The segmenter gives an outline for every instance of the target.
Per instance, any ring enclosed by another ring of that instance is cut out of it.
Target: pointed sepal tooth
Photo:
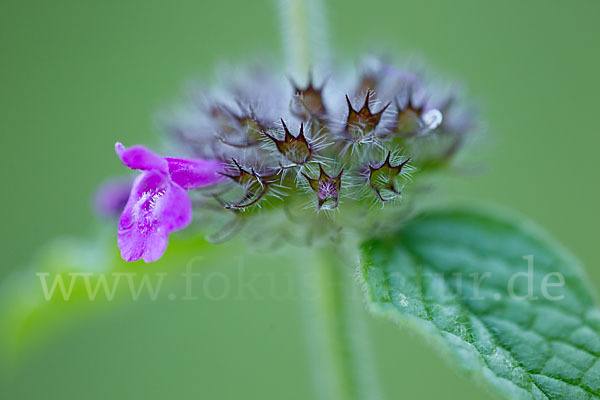
[[[322,164],[319,163],[319,177],[315,179],[302,172],[302,174],[308,182],[310,187],[315,193],[317,196],[318,204],[317,206],[318,210],[329,210],[337,208],[339,204],[339,199],[341,188],[341,179],[344,171],[343,167],[337,175],[331,176],[324,171]]]
[[[222,172],[221,174],[231,179],[235,182],[241,185],[244,189],[244,194],[241,200],[234,203],[230,203],[226,204],[225,208],[232,209],[244,209],[252,206],[256,204],[266,196],[271,186],[281,181],[281,171],[279,170],[270,172],[266,171],[260,173],[251,168],[249,171],[241,166],[237,160],[232,159],[234,166],[234,171],[229,172]]]
[[[385,202],[392,200],[402,195],[401,177],[403,170],[410,160],[410,157],[396,165],[392,165],[391,158],[391,152],[388,152],[385,161],[377,165],[369,164],[368,183],[380,201]]]
[[[327,114],[327,110],[324,102],[322,93],[326,82],[324,82],[318,87],[314,85],[312,74],[309,77],[307,86],[303,88],[299,86],[293,81],[291,81],[295,95],[291,105],[292,112],[302,119],[308,119],[312,117],[319,119],[324,118]]]
[[[370,108],[371,97],[373,94],[373,90],[367,90],[364,102],[361,108],[357,110],[355,110],[347,94],[346,96],[346,100],[348,108],[348,115],[345,127],[344,132],[349,140],[355,142],[363,142],[374,141],[375,137],[375,131],[380,121],[383,114],[391,103],[388,103],[381,108],[378,112],[372,112]]]
[[[313,148],[307,139],[304,133],[304,123],[301,123],[299,132],[297,136],[293,136],[289,130],[283,119],[281,121],[284,131],[284,139],[279,139],[267,132],[262,133],[273,142],[280,154],[292,164],[301,166],[305,164],[313,158]]]

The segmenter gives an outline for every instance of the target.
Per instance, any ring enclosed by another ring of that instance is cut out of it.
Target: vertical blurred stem
[[[375,369],[364,319],[366,314],[358,284],[354,278],[356,261],[349,257],[342,257],[341,250],[333,247],[315,250],[313,260],[300,267],[304,294],[302,301],[305,306],[305,317],[307,332],[307,340],[317,399],[338,400],[378,400],[382,398],[376,377]]]
[[[365,312],[357,282],[354,278],[355,267],[359,257],[353,257],[359,249],[355,242],[343,250],[335,246],[314,250],[313,257],[299,266],[299,274],[302,280],[303,294],[302,301],[307,331],[307,342],[317,399],[328,400],[378,400],[382,398],[377,383],[374,365],[364,322]],[[315,64],[327,67],[330,52],[327,48],[326,24],[321,0],[279,0],[287,72],[298,82],[305,82]]]
[[[307,15],[307,0],[280,0],[282,17],[282,27],[284,38],[284,50],[288,72],[292,74],[295,79],[303,79],[308,75],[311,61],[310,58],[310,51]]]
[[[307,78],[312,67],[316,64],[328,64],[325,58],[329,53],[327,47],[325,13],[321,0],[278,0],[280,5],[281,23],[283,38],[283,47],[287,72],[297,81],[304,82]]]

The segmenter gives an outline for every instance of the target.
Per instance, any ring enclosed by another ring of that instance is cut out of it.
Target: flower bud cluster
[[[194,204],[206,210],[220,210],[233,218],[227,225],[234,230],[253,215],[279,208],[291,219],[307,220],[327,216],[329,220],[347,218],[376,213],[374,205],[398,207],[408,184],[419,174],[440,169],[447,165],[458,151],[472,126],[469,115],[460,106],[455,93],[441,93],[434,87],[425,85],[415,74],[400,70],[378,59],[369,59],[352,79],[333,75],[319,79],[309,76],[306,82],[300,83],[263,68],[233,76],[240,82],[229,82],[217,88],[203,88],[193,92],[193,101],[178,118],[172,118],[166,126],[177,151],[189,157],[220,160],[224,166],[221,173],[226,179],[214,187],[202,189]]]

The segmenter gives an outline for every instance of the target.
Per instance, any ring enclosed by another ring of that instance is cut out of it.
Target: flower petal
[[[208,186],[220,182],[226,178],[218,172],[223,171],[223,165],[221,161],[210,159],[187,159],[165,158],[168,164],[170,174],[172,181],[176,183],[186,190]]]
[[[132,178],[112,178],[105,181],[97,188],[93,198],[95,211],[102,216],[110,216],[108,217],[118,216],[122,211],[127,203],[132,186]]]
[[[168,165],[164,158],[157,155],[145,147],[140,145],[136,145],[126,148],[119,141],[115,145],[115,151],[123,163],[125,165],[132,169],[145,170],[157,170],[166,173],[168,172]]]
[[[168,233],[183,228],[191,222],[192,213],[191,202],[185,191],[178,185],[171,182],[168,175],[155,171],[146,171],[135,179],[129,199],[121,216],[117,233],[119,246],[122,258],[126,261],[135,261],[141,259],[147,262],[155,261],[161,257],[166,249],[168,240]]]

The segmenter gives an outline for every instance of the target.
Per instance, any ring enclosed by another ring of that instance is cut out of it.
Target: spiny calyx
[[[281,180],[281,176],[278,171],[264,172],[259,173],[252,169],[249,171],[245,169],[234,159],[232,159],[236,171],[229,173],[222,172],[221,174],[231,179],[243,187],[244,193],[242,199],[234,203],[227,203],[225,208],[234,209],[244,209],[256,204],[266,195],[271,186]]]
[[[373,91],[368,88],[365,98],[364,104],[359,110],[355,110],[352,105],[350,99],[346,94],[346,99],[348,107],[348,115],[345,128],[345,133],[347,137],[351,142],[362,143],[371,142],[375,141],[375,130],[381,119],[381,117],[390,104],[389,102],[374,114],[370,109],[370,102]]]
[[[395,102],[397,114],[393,131],[400,136],[411,136],[422,135],[438,127],[442,122],[442,113],[436,109],[426,109],[426,102],[424,99],[417,104],[413,97],[412,90],[409,90],[405,104],[401,105],[397,98]]]
[[[304,122],[301,123],[299,132],[297,136],[293,136],[290,132],[283,119],[281,121],[284,131],[284,138],[281,140],[266,132],[262,132],[266,137],[273,141],[279,152],[284,156],[286,160],[295,165],[301,166],[308,162],[312,157],[313,153],[313,149],[304,134]]]
[[[402,187],[400,180],[403,169],[410,160],[410,158],[408,158],[394,166],[391,161],[391,152],[388,152],[387,156],[384,162],[377,165],[369,164],[368,179],[369,185],[371,188],[382,202],[387,202],[401,196]]]
[[[336,176],[330,176],[325,172],[321,163],[319,163],[319,177],[315,179],[302,172],[302,174],[307,180],[311,189],[316,193],[318,201],[318,210],[328,210],[337,208],[339,203],[339,196],[341,189],[341,178],[344,171],[343,167]]]
[[[218,107],[214,107],[211,111],[217,121],[219,121],[222,128],[222,133],[219,137],[220,141],[228,146],[243,148],[257,145],[261,137],[261,133],[266,129],[265,124],[259,120],[255,114],[253,109],[249,105],[247,111],[242,113],[237,113],[226,106],[222,105]],[[233,140],[229,140],[231,136],[234,136]]]
[[[312,76],[309,76],[308,83],[305,88],[301,88],[293,82],[292,83],[294,88],[295,96],[292,100],[291,109],[293,114],[300,118],[304,119],[313,118],[320,119],[326,116],[327,112],[323,99],[322,93],[324,85],[324,83],[319,87],[315,87],[313,83]]]

